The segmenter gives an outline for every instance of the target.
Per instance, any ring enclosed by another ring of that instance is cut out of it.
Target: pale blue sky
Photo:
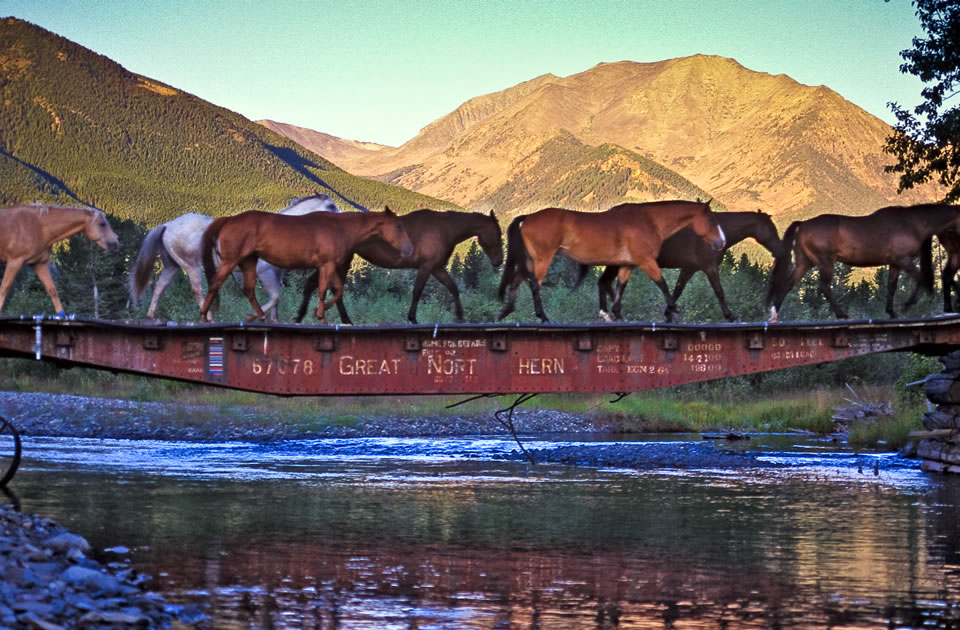
[[[648,62],[703,53],[732,57],[751,70],[788,75],[807,85],[826,85],[873,114],[891,123],[888,100],[910,107],[919,102],[920,81],[900,73],[900,51],[911,46],[911,38],[923,34],[909,0],[461,0],[312,0],[0,0],[0,16],[12,15],[30,21],[115,60],[129,70],[169,84],[253,119],[269,118],[348,138],[397,146],[415,136],[421,128],[475,96],[498,91],[547,72],[563,77],[586,70],[598,63],[626,60]]]

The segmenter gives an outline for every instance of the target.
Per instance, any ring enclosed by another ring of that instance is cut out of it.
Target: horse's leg
[[[267,302],[262,307],[263,311],[268,314],[270,321],[277,321],[278,315],[278,311],[277,307],[280,295],[281,287],[281,279],[277,268],[272,265],[268,267],[264,268],[262,272],[257,274],[263,287],[269,298]]]
[[[835,315],[839,319],[847,319],[848,315],[836,300],[832,292],[831,286],[833,278],[833,264],[828,265],[824,264],[818,266],[819,282],[819,288],[821,292],[827,299]]]
[[[616,288],[613,295],[613,300],[611,306],[614,321],[622,320],[622,299],[626,286],[633,271],[633,266],[622,266],[617,268],[617,279]]]
[[[303,286],[301,302],[296,315],[294,321],[298,323],[302,322],[309,304],[311,298],[315,290],[317,279],[318,281],[318,274],[315,270],[306,280]]]
[[[413,288],[411,304],[408,313],[408,321],[413,324],[417,323],[416,315],[418,304],[427,281],[430,275],[430,269],[425,266],[421,266],[417,270],[414,287]],[[458,320],[462,322],[462,311]]]
[[[316,314],[317,319],[323,324],[328,324],[325,315],[325,311],[342,297],[343,285],[338,276],[335,268],[332,263],[327,263],[318,267],[317,272],[318,283],[317,287],[319,302]],[[325,301],[327,289],[332,285],[333,289],[333,294],[330,301]]]
[[[201,320],[209,320],[208,314],[212,303],[226,278],[231,275],[232,270],[235,264],[221,262],[213,278],[209,284],[207,294],[201,306]]]
[[[64,310],[62,306],[56,289],[51,276],[47,262],[41,262],[31,265],[36,275],[43,285],[46,291],[53,303],[55,311],[58,315],[63,314]]]
[[[538,262],[529,257],[527,261],[528,279],[532,294],[536,314],[544,324],[550,321],[545,313],[540,295],[542,284],[556,251],[556,249],[547,256],[543,256]]]
[[[2,312],[3,306],[15,278],[22,266],[22,262],[19,260],[8,260],[2,281],[0,281],[0,312]]]
[[[796,252],[796,262],[793,270],[782,286],[775,287],[773,303],[771,309],[770,322],[777,322],[782,304],[785,298],[794,287],[812,267],[812,265],[807,257]]]
[[[154,286],[152,297],[147,313],[147,318],[151,319],[155,318],[155,314],[158,306],[159,299],[175,276],[179,270],[179,266],[164,266]],[[198,306],[202,305],[203,296],[202,292],[199,293],[194,290],[194,296],[197,302]],[[193,281],[191,278],[191,288],[193,291]]]
[[[598,279],[598,298],[600,313],[600,317],[606,319],[607,309],[607,303],[608,295],[612,300],[615,294],[611,287],[613,280],[617,277],[619,269],[616,265],[612,265],[606,267],[603,273]]]
[[[242,292],[247,298],[254,310],[254,314],[246,316],[246,320],[249,321],[256,319],[260,321],[265,321],[266,317],[264,311],[257,301],[255,292],[257,275],[256,272],[257,259],[253,256],[240,261],[239,265],[243,278]]]
[[[887,297],[885,310],[891,319],[896,318],[896,314],[894,308],[894,298],[898,283],[900,272],[900,268],[891,264],[888,271]],[[915,301],[916,295],[919,288],[919,284],[917,284],[915,289],[904,308],[908,308],[908,304],[912,305],[912,300]]]
[[[717,298],[724,316],[728,321],[733,322],[738,321],[738,317],[731,312],[726,302],[723,288],[720,280],[718,268],[715,266],[711,266],[704,270],[704,271]],[[673,296],[676,301],[679,297],[679,293],[677,289],[682,287],[678,279],[678,283],[674,290]],[[681,270],[681,280],[686,271],[687,270]],[[688,279],[693,273],[687,273]]]
[[[461,301],[458,287],[447,271],[444,268],[440,267],[433,270],[433,276],[446,287],[453,297],[455,310],[455,319],[457,323],[463,323],[464,319],[464,313]],[[416,302],[419,298],[415,290],[415,301],[411,308],[411,312],[415,317],[416,309]],[[412,323],[416,323],[415,319],[411,319]]]
[[[945,263],[941,278],[942,282],[942,286],[944,303],[944,313],[949,313],[953,312],[952,301],[952,295],[953,279],[960,265],[953,255],[948,252],[947,262]]]
[[[193,296],[199,307],[202,306],[204,299],[202,270],[200,267],[193,267],[187,266],[184,269],[187,274]],[[207,321],[213,321],[212,315],[208,312],[207,317]],[[161,277],[165,273],[166,269],[161,273]],[[159,278],[157,284],[159,285],[160,281]],[[217,306],[213,308],[219,308]]]
[[[654,282],[660,289],[664,297],[667,304],[665,311],[665,317],[667,322],[673,323],[681,321],[679,310],[659,267],[656,262],[655,258],[650,258],[642,260],[642,264],[638,265]]]

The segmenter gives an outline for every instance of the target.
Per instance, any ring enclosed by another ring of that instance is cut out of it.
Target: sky
[[[900,51],[911,47],[912,37],[924,36],[910,0],[189,0],[0,0],[0,15],[22,18],[112,59],[131,71],[161,81],[254,120],[271,119],[350,139],[398,146],[414,137],[424,127],[471,98],[505,89],[548,72],[561,77],[582,72],[601,62],[652,62],[702,53],[731,57],[753,71],[787,75],[805,85],[825,85],[882,120],[893,123],[888,101],[911,107],[920,102],[921,82],[900,72]]]

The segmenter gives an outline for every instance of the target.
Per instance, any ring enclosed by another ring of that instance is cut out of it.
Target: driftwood
[[[890,402],[878,403],[863,402],[850,385],[846,385],[855,399],[844,399],[851,403],[849,407],[834,408],[835,414],[831,417],[838,432],[844,433],[848,432],[851,426],[859,424],[871,424],[876,422],[879,418],[893,415],[893,410]]]
[[[917,452],[920,457],[926,460],[937,461],[955,465],[960,465],[960,446],[942,442],[938,440],[927,439],[920,442],[918,446]]]
[[[938,438],[950,438],[958,434],[958,429],[935,429],[937,430],[921,431],[911,431],[908,435],[909,438],[917,439]]]
[[[947,464],[940,462],[924,460],[921,465],[921,469],[928,472],[960,473],[960,466]]]

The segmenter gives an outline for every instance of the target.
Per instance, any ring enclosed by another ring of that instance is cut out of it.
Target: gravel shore
[[[276,411],[252,407],[230,407],[227,411],[214,405],[189,405],[30,392],[0,392],[0,415],[12,422],[23,436],[89,437],[125,439],[150,439],[196,441],[226,441],[230,440],[269,441],[339,437],[392,436],[400,437],[509,434],[508,430],[498,422],[492,413],[468,416],[447,415],[432,417],[364,417],[349,426],[333,425],[315,429],[307,429]],[[616,432],[617,426],[602,424],[575,414],[522,406],[514,412],[514,426],[520,434]]]

